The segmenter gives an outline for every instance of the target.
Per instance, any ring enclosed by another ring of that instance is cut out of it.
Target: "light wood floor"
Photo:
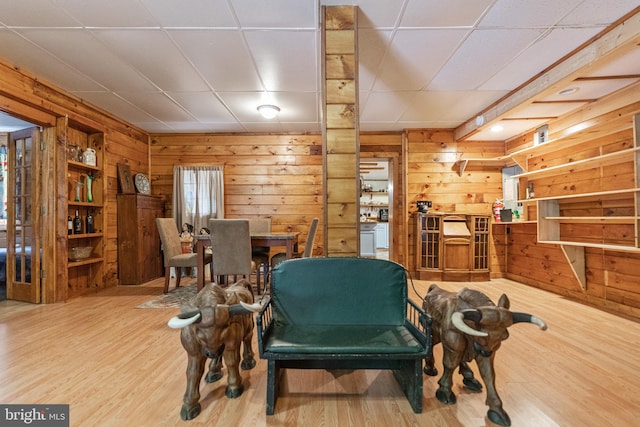
[[[448,407],[435,400],[436,378],[424,376],[423,414],[414,414],[391,374],[384,371],[357,371],[342,375],[321,371],[288,370],[283,395],[278,401],[275,416],[265,416],[266,361],[259,360],[256,368],[243,374],[246,390],[240,398],[231,400],[224,397],[225,377],[221,382],[201,385],[203,411],[194,421],[182,422],[179,415],[185,384],[186,358],[179,342],[179,332],[168,328],[165,323],[177,311],[169,309],[135,309],[137,305],[162,292],[162,279],[145,285],[114,288],[59,304],[37,306],[8,301],[0,302],[0,403],[69,403],[72,426],[240,426],[364,426],[493,426],[486,417],[485,394],[465,391],[458,375],[454,377],[458,403]],[[503,291],[510,296],[513,311],[528,311],[541,317],[550,325],[546,333],[529,324],[514,325],[496,358],[497,387],[514,426],[636,426],[640,415],[640,324],[503,278],[470,285],[486,292],[495,301]],[[424,296],[429,282],[414,282],[418,292]],[[443,287],[454,290],[464,285],[458,283],[444,283]]]

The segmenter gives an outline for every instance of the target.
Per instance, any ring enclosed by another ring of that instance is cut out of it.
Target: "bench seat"
[[[384,260],[360,258],[304,258],[289,260],[281,263],[272,270],[270,299],[257,316],[258,346],[261,358],[268,360],[266,408],[267,415],[273,415],[285,369],[322,369],[333,370],[380,369],[391,370],[406,396],[414,412],[422,412],[422,363],[431,348],[431,320],[420,307],[407,298],[408,289],[405,269],[399,264]]]
[[[347,326],[325,325],[315,325],[305,326],[285,325],[275,329],[265,344],[266,351],[274,353],[285,353],[316,354],[324,356],[338,353],[344,355],[387,355],[391,357],[408,356],[412,357],[424,351],[424,347],[414,336],[407,327],[394,325],[353,325]]]

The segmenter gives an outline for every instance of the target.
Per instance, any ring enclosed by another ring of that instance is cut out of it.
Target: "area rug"
[[[166,308],[179,309],[183,306],[187,305],[197,292],[197,284],[195,283],[188,285],[184,285],[172,290],[168,293],[159,295],[136,307],[145,309],[150,308]]]

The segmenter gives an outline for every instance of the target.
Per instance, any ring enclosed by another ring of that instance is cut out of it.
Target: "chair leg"
[[[165,275],[164,292],[165,294],[168,293],[170,278],[170,267],[165,267]]]
[[[183,269],[182,267],[176,267],[176,287],[177,289],[180,285]]]

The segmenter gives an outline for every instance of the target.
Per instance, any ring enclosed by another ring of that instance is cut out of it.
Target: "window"
[[[177,224],[189,223],[194,226],[195,233],[202,227],[207,227],[209,218],[224,218],[224,186],[223,171],[221,166],[174,166],[173,216]]]

